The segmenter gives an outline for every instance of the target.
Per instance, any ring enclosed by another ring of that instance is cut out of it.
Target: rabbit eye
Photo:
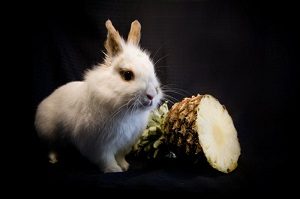
[[[120,73],[121,77],[126,81],[129,81],[133,79],[134,77],[134,75],[132,71],[126,70],[121,70]]]

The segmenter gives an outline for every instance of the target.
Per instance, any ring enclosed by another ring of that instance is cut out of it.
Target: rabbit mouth
[[[144,99],[146,100],[140,100],[138,104],[139,104],[139,108],[143,108],[141,109],[152,107],[153,104],[153,100],[148,100]]]
[[[143,96],[137,95],[135,96],[129,101],[132,102],[132,108],[135,109],[148,109],[154,106],[152,105],[155,103],[153,99],[149,99]]]
[[[153,102],[152,100],[149,100],[144,103],[142,104],[146,107],[148,107],[152,106]]]

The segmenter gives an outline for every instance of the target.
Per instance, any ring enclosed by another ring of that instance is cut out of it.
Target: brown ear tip
[[[141,26],[140,22],[138,20],[134,20],[132,23],[132,25],[140,28]]]
[[[112,23],[110,19],[108,19],[105,23],[106,28],[107,27],[112,26]]]

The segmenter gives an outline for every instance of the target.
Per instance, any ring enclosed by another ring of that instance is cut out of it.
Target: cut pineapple
[[[240,147],[237,136],[237,133],[232,120],[225,107],[220,104],[219,101],[210,95],[198,95],[183,99],[182,101],[173,105],[169,112],[165,122],[164,129],[166,140],[167,143],[173,145],[179,150],[190,156],[201,154],[200,152],[204,153],[206,158],[212,167],[222,172],[227,173],[232,171],[237,167],[237,163],[240,153]]]
[[[240,155],[240,147],[237,136],[237,132],[233,124],[233,122],[225,107],[220,104],[215,98],[210,95],[204,95],[202,98],[198,107],[196,125],[200,144],[205,155],[210,165],[220,171],[227,173],[233,171],[237,166],[237,162]]]
[[[225,107],[220,104],[219,101],[210,95],[199,95],[188,98],[185,98],[181,101],[173,105],[169,111],[166,102],[151,114],[149,119],[148,126],[133,149],[133,153],[142,154],[143,151],[149,158],[156,158],[158,153],[163,154],[167,154],[174,151],[177,155],[191,157],[199,158],[199,156],[204,154],[210,165],[221,172],[228,173],[234,170],[237,166],[237,162],[240,155],[240,147],[237,136],[237,133],[232,120]]]

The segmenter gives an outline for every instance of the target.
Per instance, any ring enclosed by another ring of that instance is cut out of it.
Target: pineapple
[[[171,108],[164,124],[164,130],[166,133],[166,139],[170,144],[177,145],[177,147],[182,149],[186,154],[196,155],[203,152],[210,165],[214,168],[222,172],[227,173],[232,171],[237,167],[237,163],[240,153],[240,147],[237,136],[237,133],[230,116],[224,106],[221,105],[215,98],[210,95],[197,95],[190,98],[186,98],[180,102],[175,104]]]
[[[174,151],[178,154],[183,154],[189,157],[198,156],[204,154],[207,160],[212,167],[222,172],[227,173],[233,171],[237,166],[237,162],[240,155],[240,147],[237,136],[237,133],[232,120],[225,107],[220,104],[219,101],[210,95],[199,95],[189,98],[185,98],[180,102],[174,104],[168,112],[166,103],[151,115],[147,128],[144,132],[142,137],[136,146],[136,151],[151,151],[152,157],[155,158],[159,150],[170,150]]]
[[[167,100],[165,103],[161,105],[158,109],[155,110],[150,114],[148,123],[146,128],[143,132],[140,138],[135,144],[132,151],[135,155],[140,156],[145,156],[149,159],[155,158],[154,159],[158,158],[159,151],[162,151],[164,147],[165,140],[163,128],[164,122],[166,121],[165,119],[169,110],[168,109]]]

